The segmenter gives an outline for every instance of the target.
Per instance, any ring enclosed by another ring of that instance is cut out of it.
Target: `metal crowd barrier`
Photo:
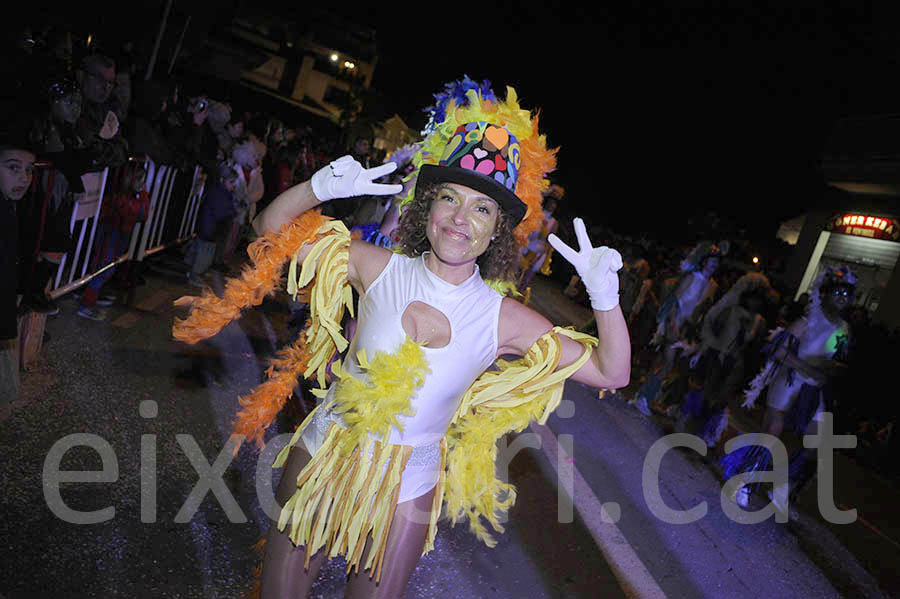
[[[31,202],[20,203],[19,214],[25,214],[26,218],[33,219],[37,225],[33,231],[20,231],[20,235],[34,233],[33,247],[29,247],[30,255],[20,257],[24,261],[24,274],[28,280],[33,275],[34,269],[40,257],[42,243],[44,239],[47,220],[50,209],[52,191],[54,183],[54,173],[51,162],[40,160],[34,163],[34,175],[31,185],[31,191],[32,195]]]
[[[184,209],[180,215],[173,212],[170,220],[170,207],[173,202],[173,191],[176,179],[180,173],[177,169],[163,164],[157,169],[151,160],[148,169],[148,181],[151,181],[150,168],[156,169],[156,177],[152,179],[154,183],[150,191],[151,201],[147,219],[136,232],[132,240],[132,254],[137,261],[142,261],[148,256],[170,247],[187,241],[193,237],[196,231],[197,217],[205,186],[205,176],[199,166],[194,168],[190,189]],[[180,217],[177,233],[173,238],[166,239],[166,232],[175,230],[174,222]]]
[[[76,200],[73,207],[69,225],[70,232],[74,237],[76,226],[78,230],[76,248],[73,254],[67,253],[62,256],[52,288],[51,297],[56,298],[84,284],[102,271],[89,273],[87,271],[93,255],[94,240],[109,172],[107,167],[103,171],[87,173],[81,176],[85,191],[84,195]]]
[[[82,175],[85,191],[74,203],[69,225],[70,233],[75,237],[77,228],[77,241],[75,251],[71,254],[63,254],[52,286],[51,297],[57,298],[85,284],[94,277],[127,260],[141,261],[157,252],[189,240],[195,235],[198,215],[205,185],[205,175],[199,166],[194,168],[189,192],[183,210],[171,210],[176,179],[183,173],[170,165],[157,165],[147,157],[131,157],[130,164],[119,169],[133,167],[134,162],[143,162],[147,171],[147,190],[150,196],[150,203],[145,220],[136,224],[132,233],[127,253],[117,257],[108,263],[91,265],[94,258],[97,226],[104,198],[109,191],[110,181],[117,181],[121,172],[111,174],[110,169]]]

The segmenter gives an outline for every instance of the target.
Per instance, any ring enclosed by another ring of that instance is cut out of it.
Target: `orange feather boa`
[[[175,339],[192,344],[213,336],[231,321],[238,317],[243,309],[260,304],[266,296],[272,294],[280,281],[283,267],[300,247],[317,240],[317,231],[331,218],[323,216],[319,211],[310,211],[284,225],[279,232],[271,232],[253,242],[248,249],[253,267],[246,266],[239,278],[229,279],[221,299],[208,289],[200,296],[180,298],[175,305],[190,306],[191,310],[186,319],[176,319],[173,329]],[[259,386],[250,394],[239,399],[242,408],[237,415],[232,432],[255,441],[260,448],[263,443],[263,433],[292,394],[298,379],[305,371],[311,355],[305,344],[306,336],[301,335],[293,344],[279,351],[267,370],[268,380]]]

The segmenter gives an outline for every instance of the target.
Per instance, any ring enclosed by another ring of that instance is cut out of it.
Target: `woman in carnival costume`
[[[649,407],[675,364],[678,350],[687,348],[686,330],[697,308],[707,299],[713,297],[718,287],[712,277],[718,269],[721,258],[728,254],[729,244],[726,240],[717,244],[705,240],[698,244],[681,264],[682,274],[674,286],[674,290],[662,304],[657,314],[657,329],[650,345],[663,349],[663,355],[656,365],[654,373],[650,374],[636,394],[635,405],[643,414],[651,415]]]
[[[746,392],[743,407],[752,408],[761,391],[767,387],[767,404],[763,427],[765,433],[778,438],[788,425],[799,435],[816,435],[823,413],[833,411],[834,399],[830,382],[843,371],[850,340],[849,325],[841,315],[852,303],[857,281],[856,275],[846,266],[826,268],[819,276],[810,292],[806,314],[783,329],[774,330],[764,350],[766,362],[762,370],[751,382]],[[738,489],[733,498],[739,505],[746,506],[749,500],[754,472],[768,470],[771,463],[771,453],[762,445],[751,445],[728,454],[721,460],[726,480],[740,473],[752,473]],[[815,474],[815,449],[800,449],[790,458],[788,486],[775,489],[771,496],[777,508],[784,513],[788,513],[788,503]]]
[[[341,158],[275,199],[253,224],[262,237],[248,249],[255,267],[228,284],[221,300],[209,292],[181,303],[192,305],[192,314],[175,325],[175,338],[194,343],[215,334],[247,306],[256,305],[277,286],[283,264],[290,262],[287,289],[308,296],[311,315],[308,330],[273,362],[268,381],[242,400],[234,432],[257,441],[290,395],[300,374],[317,381],[323,403],[304,421],[274,464],[284,469],[276,497],[284,509],[267,536],[260,588],[262,597],[305,597],[324,561],[343,555],[349,572],[348,597],[400,597],[421,555],[432,549],[442,507],[452,522],[464,521],[489,547],[495,544],[485,524],[501,533],[501,518],[515,500],[515,487],[495,478],[496,441],[505,433],[524,429],[532,419],[544,422],[561,400],[564,381],[570,377],[600,389],[626,386],[630,372],[630,346],[625,322],[618,304],[618,251],[592,246],[581,219],[574,221],[581,250],[575,251],[553,236],[550,244],[576,267],[589,292],[598,325],[598,339],[556,326],[502,292],[515,290],[518,248],[540,224],[544,175],[555,168],[555,150],[548,150],[536,117],[521,108],[512,87],[502,102],[484,85],[467,79],[447,85],[433,112],[432,125],[415,158],[417,180],[403,206],[396,252],[353,239],[340,222],[324,218],[315,208],[325,201],[360,195],[399,193],[399,187],[371,183],[396,168],[391,164],[367,170],[349,156]],[[358,327],[349,348],[339,326],[345,307],[353,310],[351,286],[360,293]],[[332,363],[333,380],[326,386],[326,368],[334,354],[346,350],[343,360]],[[498,359],[507,353],[524,356],[514,363]]]

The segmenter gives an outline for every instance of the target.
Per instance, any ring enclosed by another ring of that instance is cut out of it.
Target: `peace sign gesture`
[[[584,284],[590,298],[592,308],[601,311],[613,310],[619,303],[619,282],[617,272],[623,265],[622,258],[618,251],[605,246],[593,247],[581,218],[575,218],[573,225],[580,248],[577,252],[554,234],[548,235],[548,241],[556,251],[573,265]]]

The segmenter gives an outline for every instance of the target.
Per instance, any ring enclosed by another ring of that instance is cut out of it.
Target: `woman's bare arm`
[[[618,306],[608,311],[593,311],[597,323],[599,344],[593,351],[589,360],[571,377],[595,388],[612,389],[621,388],[627,385],[630,379],[631,351],[629,334],[621,310]],[[505,298],[502,302],[498,330],[498,355],[524,355],[539,337],[553,328],[552,323],[542,315],[513,299]],[[583,352],[583,345],[567,337],[560,336],[562,351],[558,368],[567,366],[576,360]]]
[[[273,231],[278,231],[285,224],[309,210],[315,208],[321,204],[313,192],[310,180],[306,181],[288,189],[280,194],[261,212],[257,215],[252,224],[254,231],[261,236]]]
[[[254,220],[252,224],[255,232],[260,235],[280,230],[282,226],[322,203],[314,190],[313,180],[319,179],[317,187],[326,200],[357,196],[363,194],[379,194],[384,195],[397,193],[402,188],[398,185],[383,185],[370,182],[394,170],[397,166],[392,163],[371,169],[362,169],[360,165],[347,156],[318,171],[310,180],[294,186],[281,193]],[[366,243],[354,241],[351,245],[347,277],[358,291],[364,291],[386,264],[390,257],[390,251]],[[298,258],[302,261],[311,249],[311,244],[305,244],[299,251]]]

